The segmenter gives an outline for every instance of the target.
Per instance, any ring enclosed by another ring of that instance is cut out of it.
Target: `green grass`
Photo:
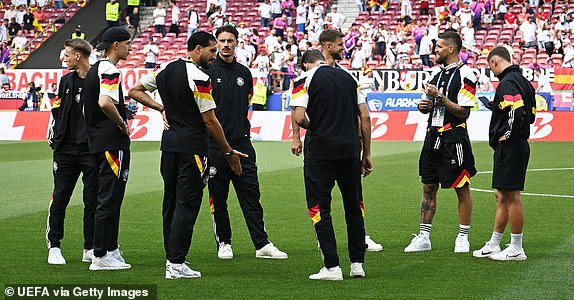
[[[364,180],[367,231],[375,240],[384,243],[384,251],[377,253],[367,253],[365,267],[367,279],[350,279],[346,276],[344,282],[315,282],[307,279],[308,275],[319,270],[322,264],[305,204],[302,170],[302,158],[290,154],[290,144],[282,142],[256,142],[265,220],[270,239],[290,256],[286,261],[257,260],[235,196],[232,191],[229,201],[235,259],[221,262],[217,257],[206,196],[196,225],[188,260],[193,268],[202,272],[202,279],[168,281],[163,278],[165,259],[162,242],[161,223],[162,183],[159,173],[159,143],[133,142],[130,176],[121,217],[120,240],[125,259],[133,265],[131,270],[111,272],[89,272],[87,264],[81,263],[82,235],[81,222],[82,208],[79,183],[67,213],[65,238],[62,243],[63,253],[69,263],[64,266],[51,266],[46,263],[45,228],[48,204],[52,188],[52,154],[45,142],[0,142],[0,184],[2,191],[0,198],[0,244],[3,250],[0,266],[0,284],[42,283],[47,284],[116,284],[120,283],[157,284],[159,299],[252,298],[275,299],[338,298],[381,298],[572,299],[574,292],[574,228],[571,220],[574,213],[573,199],[532,196],[524,196],[526,215],[524,246],[529,259],[523,262],[503,263],[473,258],[471,254],[453,254],[452,250],[458,222],[455,193],[450,190],[439,190],[438,211],[434,221],[431,252],[404,254],[402,250],[418,230],[421,189],[417,166],[421,143],[393,142],[378,142],[373,145],[375,172]],[[493,193],[473,192],[474,208],[470,239],[473,250],[479,248],[490,237],[495,206]],[[573,181],[574,171],[528,172],[525,192],[574,195]],[[570,157],[574,143],[538,143],[531,143],[532,153],[529,168],[555,168],[574,167]],[[349,267],[341,200],[336,188],[333,194],[333,212],[342,268],[347,276]],[[491,171],[492,152],[485,143],[473,143],[478,171]],[[490,189],[491,174],[478,174],[473,180],[473,188]],[[502,242],[510,242],[508,232]]]

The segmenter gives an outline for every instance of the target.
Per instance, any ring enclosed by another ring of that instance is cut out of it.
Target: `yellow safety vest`
[[[252,104],[256,104],[265,105],[267,100],[267,87],[261,83],[257,83],[254,89],[254,93],[251,100],[252,100]]]
[[[73,32],[71,38],[74,39],[81,39],[85,40],[85,33],[81,32],[79,37],[78,35],[77,37],[76,32]]]
[[[106,5],[106,21],[110,21],[114,22],[119,20],[120,14],[120,5],[117,1],[114,5],[110,2],[109,1]]]
[[[139,6],[140,4],[140,0],[128,0],[127,3],[128,6]]]

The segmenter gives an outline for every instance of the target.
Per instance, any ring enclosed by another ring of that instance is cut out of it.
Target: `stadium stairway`
[[[101,34],[106,27],[105,14],[105,5],[106,1],[90,1],[85,7],[81,9],[62,27],[53,35],[40,45],[38,49],[32,52],[28,58],[16,67],[18,69],[34,69],[57,68],[61,68],[61,63],[59,59],[60,52],[63,48],[64,41],[70,38],[72,33],[78,24],[82,26],[82,30],[86,35],[87,39],[95,45]],[[127,0],[118,0],[122,9],[127,8]]]
[[[358,16],[360,11],[359,10],[358,6],[356,4],[356,0],[337,0],[336,3],[338,8],[338,12],[342,13],[346,18],[345,22],[342,26],[342,32],[346,32],[353,22],[355,22],[356,17]]]

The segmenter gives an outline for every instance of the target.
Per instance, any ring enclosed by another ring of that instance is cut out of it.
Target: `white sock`
[[[420,228],[420,232],[419,234],[424,236],[428,238],[429,236],[430,238],[430,233],[432,225],[433,224],[425,224],[421,223],[419,227]]]
[[[470,228],[470,225],[465,225],[459,224],[459,236],[464,236],[468,237],[469,232]]]
[[[519,234],[511,234],[511,245],[515,247],[516,249],[521,250],[522,248],[522,240],[523,234],[521,233]]]
[[[503,237],[503,233],[499,233],[495,231],[493,231],[491,238],[489,242],[490,246],[499,246],[502,238]]]

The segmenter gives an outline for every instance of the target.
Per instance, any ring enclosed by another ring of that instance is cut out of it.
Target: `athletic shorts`
[[[475,164],[470,142],[467,135],[463,136],[448,137],[444,136],[433,137],[431,134],[427,134],[424,142],[419,161],[419,173],[423,184],[433,184],[440,183],[442,188],[460,188],[470,182],[470,178],[476,174]]]
[[[527,140],[520,139],[506,141],[497,145],[494,154],[494,162],[492,182],[492,188],[504,190],[518,190],[522,191],[524,187],[526,172],[529,160],[530,152],[530,148]]]

